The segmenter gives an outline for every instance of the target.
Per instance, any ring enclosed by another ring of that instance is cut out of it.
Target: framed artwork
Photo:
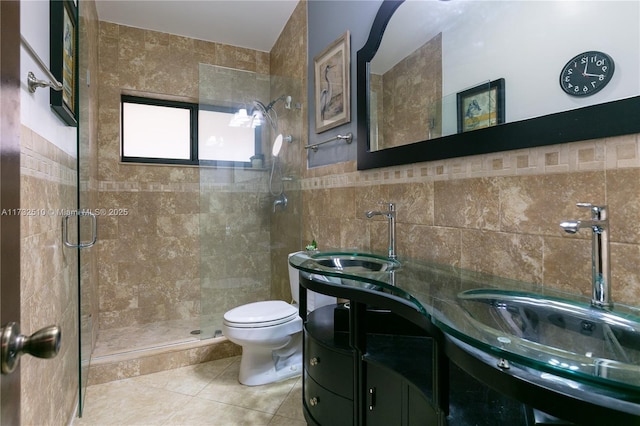
[[[50,70],[55,78],[62,83],[63,88],[60,92],[50,89],[50,103],[53,110],[67,125],[77,126],[77,38],[77,4],[71,0],[50,0]]]
[[[315,133],[320,133],[343,124],[350,122],[350,44],[350,32],[347,31],[314,57],[314,72],[315,82],[314,86],[315,108]]]
[[[457,129],[459,133],[470,131],[492,126],[503,123],[505,119],[505,104],[504,99],[505,83],[505,79],[499,79],[482,84],[467,90],[457,93]]]

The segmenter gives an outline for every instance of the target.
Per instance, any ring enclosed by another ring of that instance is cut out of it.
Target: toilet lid
[[[235,327],[250,327],[254,328],[271,326],[290,321],[298,316],[298,312],[297,308],[283,301],[262,301],[243,305],[230,310],[224,314],[224,320],[225,324]]]

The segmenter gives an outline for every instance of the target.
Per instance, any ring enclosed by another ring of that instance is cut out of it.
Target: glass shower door
[[[291,301],[286,254],[300,249],[301,209],[299,176],[301,156],[302,113],[295,101],[300,95],[301,85],[299,81],[291,78],[278,78],[268,75],[216,66],[199,64],[199,92],[201,109],[213,106],[224,107],[237,112],[241,110],[253,120],[262,118],[254,112],[271,111],[272,115],[260,123],[260,153],[243,164],[225,165],[200,163],[200,225],[201,339],[221,336],[224,313],[234,307],[253,302],[274,299]],[[272,146],[277,132],[297,142],[285,142],[277,158],[272,153]],[[286,206],[275,201],[282,200],[283,190],[288,200]],[[215,143],[201,137],[200,144]],[[224,142],[232,145],[232,139]]]
[[[200,224],[201,339],[221,336],[223,314],[229,309],[246,303],[268,299],[270,295],[269,222],[269,200],[267,186],[268,173],[263,165],[250,166],[252,160],[248,157],[245,161],[208,163],[200,162]],[[200,64],[199,75],[200,109],[214,108],[226,108],[232,111],[243,107],[250,109],[253,99],[269,99],[269,76],[222,67]],[[205,140],[199,143],[213,154],[214,143],[218,142],[218,150],[224,149],[219,136],[216,142]],[[266,125],[258,129],[263,145],[270,134]],[[232,145],[235,141],[227,137],[223,142]]]
[[[78,117],[78,189],[77,200],[78,210],[77,221],[69,221],[78,227],[78,243],[93,241],[94,228],[92,218],[84,214],[97,212],[98,203],[97,128],[97,114],[98,84],[91,84],[91,71],[97,73],[97,21],[91,22],[92,14],[86,2],[79,2],[78,7],[79,18],[78,35],[78,74],[79,78],[78,91],[79,106]],[[97,247],[78,248],[78,285],[79,373],[79,388],[78,415],[82,416],[92,354],[97,333],[97,287],[98,279],[97,256]],[[93,77],[97,80],[97,75]]]

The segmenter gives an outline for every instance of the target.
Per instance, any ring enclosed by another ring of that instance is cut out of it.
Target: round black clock
[[[560,85],[567,94],[574,96],[588,96],[598,92],[606,86],[612,78],[614,71],[614,61],[610,56],[602,52],[596,51],[589,51],[580,54],[571,59],[564,67],[560,75]]]

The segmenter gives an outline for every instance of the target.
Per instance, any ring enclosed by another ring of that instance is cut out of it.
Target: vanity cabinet
[[[444,414],[433,404],[434,394],[433,340],[416,326],[387,310],[366,309],[363,313],[362,324],[355,324],[352,311],[343,304],[322,307],[308,314],[304,327],[304,347],[303,402],[305,417],[309,425],[340,425],[439,425]],[[353,328],[359,329],[355,334]]]
[[[424,320],[425,316],[397,299],[384,294],[328,285],[310,280],[301,275],[300,312],[304,322],[303,335],[303,411],[308,425],[332,426],[341,425],[369,426],[446,425],[474,425],[483,426],[536,424],[527,421],[524,406],[519,402],[506,398],[472,378],[450,361],[440,343],[444,338]],[[306,314],[306,291],[308,287],[315,291],[348,299],[350,303],[325,306]]]

